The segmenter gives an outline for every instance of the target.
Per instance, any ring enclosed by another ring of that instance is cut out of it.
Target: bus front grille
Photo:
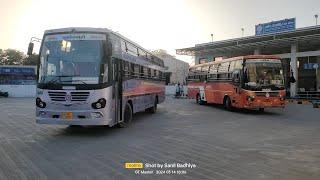
[[[71,97],[72,97],[71,101],[86,101],[89,95],[89,92],[71,92]]]
[[[86,101],[88,98],[90,93],[88,92],[72,92],[69,94],[70,98],[67,98],[67,92],[59,91],[49,91],[48,93],[51,100],[53,101],[57,101],[64,102],[68,100],[74,102],[79,102]]]
[[[58,91],[49,91],[48,93],[51,100],[54,101],[66,101],[66,92]]]

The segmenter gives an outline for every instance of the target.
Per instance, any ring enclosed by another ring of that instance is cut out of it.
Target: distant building
[[[186,78],[188,74],[189,65],[188,63],[181,60],[176,59],[175,57],[167,53],[165,50],[160,49],[158,50],[153,51],[153,54],[157,56],[162,59],[163,59],[164,63],[164,65],[168,68],[166,71],[167,77],[168,75],[167,83],[174,84],[178,83],[183,84],[187,83],[186,82]]]
[[[0,65],[0,84],[4,85],[28,85],[32,84],[32,85],[36,84],[36,66],[30,66],[10,65]]]
[[[0,90],[9,93],[9,97],[34,97],[36,92],[36,66],[30,66],[10,65],[0,65]]]

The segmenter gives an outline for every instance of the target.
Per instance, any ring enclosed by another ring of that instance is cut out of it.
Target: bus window
[[[133,63],[131,63],[130,66],[130,75],[133,76],[134,76],[134,68],[135,64]]]
[[[104,64],[103,67],[102,71],[103,73],[103,81],[104,83],[109,81],[109,78],[112,78],[110,77],[109,76],[109,71],[108,67],[109,69],[108,64]]]
[[[235,69],[242,69],[243,66],[242,65],[243,60],[242,62],[242,60],[238,60],[236,61],[235,62]]]
[[[133,45],[129,43],[126,43],[127,51],[128,53],[132,55],[137,56],[138,52],[137,54],[137,48]]]
[[[214,64],[210,66],[209,73],[212,74],[217,74],[218,66],[218,64]]]
[[[150,60],[151,60],[151,54],[147,53],[146,54],[146,58]]]
[[[209,66],[203,66],[201,70],[203,73],[208,73],[209,69]]]
[[[140,66],[139,75],[140,77],[144,78],[144,67],[142,66]]]
[[[159,71],[157,70],[155,70],[154,78],[159,80],[160,79],[159,76]]]
[[[146,52],[144,50],[140,49],[138,49],[138,55],[144,58],[146,58]]]
[[[197,67],[196,70],[197,73],[200,73],[202,68],[203,67]]]
[[[218,79],[225,80],[229,78],[228,72],[229,66],[230,63],[228,62],[225,62],[221,63],[218,69]]]
[[[229,71],[231,72],[235,69],[235,65],[236,63],[235,62],[237,61],[232,61],[230,62]]]
[[[150,78],[152,77],[151,70],[150,68],[147,68],[148,72],[147,77]]]
[[[229,69],[229,62],[223,62],[225,63],[221,63],[218,69],[218,73],[227,73]]]
[[[129,66],[129,62],[125,61],[123,61],[123,67],[124,75],[125,77],[129,77],[130,75]]]
[[[122,51],[127,52],[126,42],[122,40],[121,41],[121,47]]]
[[[144,78],[148,78],[148,68],[146,67],[142,67],[143,71],[143,76]]]
[[[134,73],[136,77],[141,77],[140,72],[140,66],[138,64],[134,64]]]

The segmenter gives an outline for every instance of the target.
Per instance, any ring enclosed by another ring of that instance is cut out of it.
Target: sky
[[[249,36],[254,35],[254,29],[256,24],[279,20],[287,18],[296,17],[296,28],[315,25],[315,14],[320,14],[320,1],[318,0],[245,0],[0,0],[0,49],[6,49],[11,48],[20,50],[26,52],[29,41],[31,37],[37,37],[42,38],[43,32],[47,29],[53,29],[67,27],[95,27],[108,28],[118,32],[149,50],[162,49],[167,50],[170,54],[175,55],[175,49],[191,47],[196,44],[210,42],[212,33],[214,41],[240,37],[242,36],[241,28],[244,28],[244,36]],[[184,56],[177,56],[177,58],[191,63],[192,58]]]

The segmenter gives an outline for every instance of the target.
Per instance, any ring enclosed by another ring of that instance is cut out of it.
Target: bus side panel
[[[208,103],[223,104],[223,100],[225,96],[225,95],[229,96],[231,100],[235,97],[235,86],[228,82],[208,82],[206,85],[205,91],[206,97]]]
[[[188,93],[188,98],[192,99],[196,99],[197,94],[201,93],[200,92],[200,87],[204,87],[205,83],[203,82],[189,82],[188,85],[188,90],[187,95]]]
[[[158,103],[162,103],[165,99],[165,89],[164,82],[151,80],[137,79],[131,79],[129,80],[125,80],[123,83],[123,108],[127,101],[131,100],[133,107],[133,111],[134,113],[142,111],[153,106],[154,106],[154,102],[157,96],[158,100]]]

